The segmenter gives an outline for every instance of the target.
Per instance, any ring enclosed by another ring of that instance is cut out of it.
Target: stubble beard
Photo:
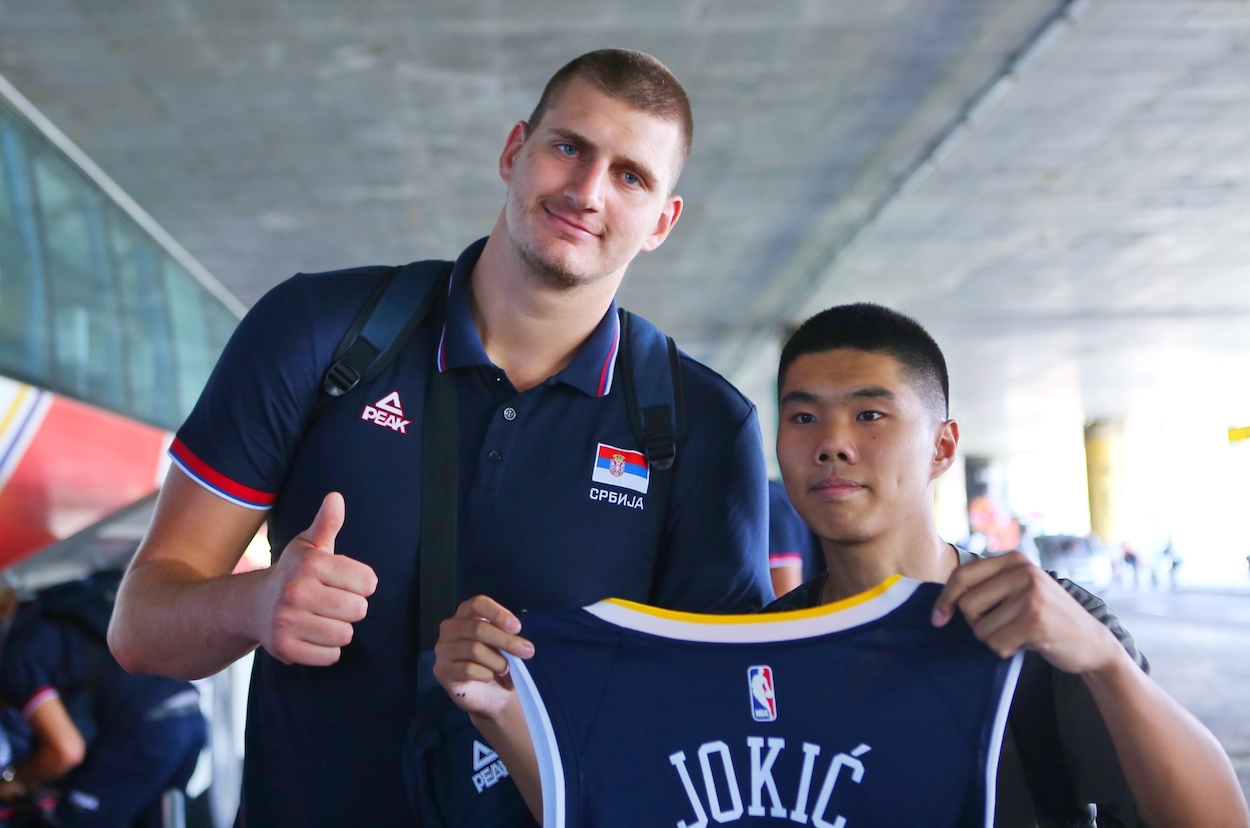
[[[513,245],[522,264],[531,276],[545,287],[562,291],[571,290],[598,280],[599,276],[588,276],[575,272],[549,260],[539,251],[533,249],[529,246],[514,239]]]
[[[555,260],[529,240],[520,238],[510,228],[508,234],[513,248],[521,263],[533,278],[546,288],[562,291],[566,291],[589,285],[602,279],[609,275],[608,271],[597,273],[574,270]],[[540,202],[525,210],[525,215],[527,219],[544,209]]]

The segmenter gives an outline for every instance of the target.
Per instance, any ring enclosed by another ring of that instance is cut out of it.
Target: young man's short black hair
[[[910,317],[888,308],[873,303],[857,303],[832,307],[806,320],[789,338],[782,350],[778,374],[778,390],[782,389],[789,366],[800,356],[844,348],[892,356],[900,363],[926,403],[945,419],[949,418],[949,379],[944,357],[936,342],[920,324]]]

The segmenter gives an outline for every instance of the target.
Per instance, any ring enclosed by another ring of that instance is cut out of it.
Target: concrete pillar
[[[1123,424],[1117,421],[1095,421],[1085,428],[1085,442],[1091,530],[1107,545],[1118,544],[1122,539],[1122,522],[1124,510],[1124,455]]]

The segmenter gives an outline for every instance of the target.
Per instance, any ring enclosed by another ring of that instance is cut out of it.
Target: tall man
[[[310,421],[334,347],[387,268],[369,268],[293,278],[266,295],[242,322],[172,449],[176,464],[163,488],[152,527],[126,578],[111,631],[112,650],[127,669],[184,677],[209,675],[259,645],[249,706],[243,813],[248,825],[399,825],[407,820],[398,762],[404,729],[414,715],[414,586],[418,558],[422,412],[414,408],[430,372],[453,372],[459,415],[459,592],[485,595],[518,610],[576,606],[616,594],[688,611],[735,612],[761,606],[770,594],[766,565],[766,484],[758,426],[752,405],[720,377],[684,356],[681,360],[689,429],[678,450],[667,504],[634,487],[623,497],[604,497],[592,478],[602,446],[638,451],[616,367],[621,338],[614,296],[631,259],[662,244],[682,213],[683,200],[673,190],[691,144],[689,100],[673,75],[650,55],[606,49],[581,56],[552,77],[531,117],[511,130],[498,165],[508,196],[492,233],[463,252],[452,271],[445,314],[422,325],[389,368]],[[266,514],[277,559],[269,570],[230,577],[230,571]],[[369,407],[391,411],[410,424],[400,430],[367,416]]]

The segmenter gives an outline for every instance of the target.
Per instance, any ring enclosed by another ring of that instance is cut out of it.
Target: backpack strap
[[[1010,711],[1009,720],[1021,764],[1040,828],[1083,828],[1095,825],[1089,806],[1079,802],[1059,738],[1059,727],[1049,665],[1036,653],[1028,652],[1025,658]]]
[[[439,622],[455,613],[455,554],[458,496],[458,449],[455,390],[452,375],[431,368],[422,412],[422,494],[420,535],[418,600],[416,618],[420,650],[431,649],[438,636]],[[340,340],[324,378],[319,399],[305,429],[305,434],[328,405],[362,383],[374,379],[392,362],[412,334],[436,307],[443,307],[453,261],[425,260],[394,268],[375,288]]]
[[[686,429],[686,413],[679,355],[674,341],[645,319],[621,308],[620,313],[621,347],[619,356],[624,389],[631,426],[646,456],[652,472],[668,472],[675,462],[678,443],[684,438]]]
[[[686,410],[679,354],[674,341],[645,319],[622,309],[620,313],[620,373],[632,430],[648,459],[649,471],[648,496],[662,511],[667,510],[678,446],[686,434]],[[652,568],[650,595],[655,597],[665,565],[665,548],[657,550]]]
[[[439,293],[436,287],[444,283],[454,263],[437,260],[425,260],[394,268],[377,286],[355,317],[336,348],[322,384],[322,390],[326,396],[319,403],[319,409],[332,400],[345,394],[362,382],[368,382],[389,365],[410,336],[425,318]]]
[[[452,370],[440,371],[436,365],[431,367],[422,415],[421,507],[417,623],[417,634],[420,652],[433,649],[438,640],[441,622],[456,613],[456,591],[459,490],[459,447],[456,388]]]

